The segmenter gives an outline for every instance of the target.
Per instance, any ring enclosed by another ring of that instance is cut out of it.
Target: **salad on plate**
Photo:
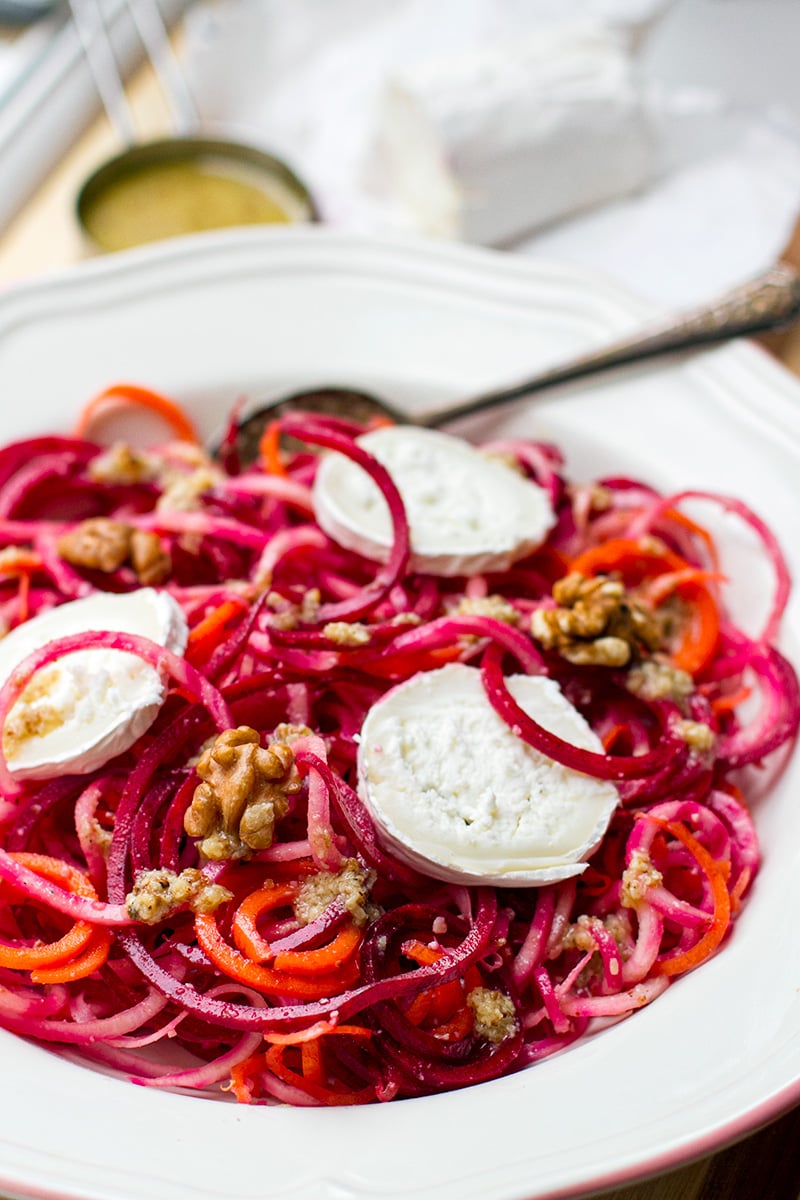
[[[463,1087],[522,1069],[654,1001],[677,979],[724,949],[759,870],[759,844],[748,806],[749,766],[781,765],[800,724],[797,675],[776,644],[791,581],[770,528],[738,498],[695,491],[666,496],[633,477],[569,480],[558,446],[510,438],[475,446],[441,433],[295,413],[268,427],[252,468],[236,460],[235,417],[216,461],[200,446],[190,419],[175,402],[139,386],[117,385],[88,403],[73,433],[19,441],[0,450],[0,1026],[146,1085],[257,1104],[348,1105],[382,1102]],[[691,503],[716,505],[752,530],[774,571],[774,592],[762,630],[746,635],[725,609],[726,566]],[[95,440],[101,416],[109,405],[144,407],[164,420],[165,438],[149,448]]]

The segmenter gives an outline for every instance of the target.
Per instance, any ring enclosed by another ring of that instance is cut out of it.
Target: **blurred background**
[[[397,236],[421,233],[578,262],[612,276],[660,308],[705,300],[774,261],[791,240],[800,207],[800,76],[796,64],[800,15],[798,0],[468,0],[246,0],[160,0],[160,8],[194,105],[181,131],[226,137],[275,155],[307,186],[322,220],[337,227]],[[91,171],[128,142],[171,133],[175,122],[145,57],[135,11],[147,11],[157,0],[0,0],[0,282],[9,282],[68,264],[98,250],[74,215],[76,193]],[[101,28],[109,37],[134,113],[129,129],[108,123],[85,52],[98,53]],[[307,209],[284,204],[280,219],[307,219]]]

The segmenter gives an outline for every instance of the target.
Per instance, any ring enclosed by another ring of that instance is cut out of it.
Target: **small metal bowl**
[[[136,144],[101,165],[83,184],[76,201],[77,219],[91,245],[102,251],[113,251],[178,235],[241,225],[315,222],[319,216],[308,188],[285,162],[255,147],[218,139],[188,136]]]

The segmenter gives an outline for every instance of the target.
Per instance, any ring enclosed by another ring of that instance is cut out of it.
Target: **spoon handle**
[[[735,289],[711,304],[682,314],[664,323],[654,325],[644,332],[580,356],[512,386],[489,392],[461,403],[415,418],[415,423],[430,428],[441,426],[453,420],[496,407],[560,384],[576,380],[615,367],[693,347],[726,341],[738,336],[760,332],[787,324],[800,316],[800,276],[790,265],[780,262],[753,280]]]

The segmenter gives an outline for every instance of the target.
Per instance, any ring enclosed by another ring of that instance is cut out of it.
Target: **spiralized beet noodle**
[[[449,580],[408,573],[409,533],[400,497],[386,471],[355,443],[358,426],[308,415],[284,418],[282,431],[309,446],[289,456],[269,429],[255,467],[240,471],[229,437],[224,471],[212,465],[176,418],[183,439],[143,453],[55,435],[0,450],[0,622],[5,629],[97,589],[121,593],[155,580],[183,606],[191,633],[185,661],[140,638],[109,633],[74,636],[44,647],[0,693],[2,721],[33,670],[79,647],[124,648],[161,667],[171,689],[158,719],[134,747],[94,773],[19,784],[0,762],[0,1025],[120,1072],[140,1084],[264,1103],[349,1106],[458,1088],[520,1069],[569,1045],[601,1020],[617,1019],[648,1003],[722,947],[759,868],[759,850],[739,771],[792,743],[800,720],[796,674],[773,644],[789,591],[789,575],[773,535],[741,501],[699,493],[667,496],[623,477],[569,485],[556,448],[508,440],[490,446],[549,491],[559,519],[545,546],[502,574]],[[606,836],[580,878],[537,888],[459,887],[422,876],[386,852],[355,789],[356,738],[368,708],[396,682],[455,660],[479,666],[491,705],[526,742],[557,761],[616,784],[621,800]],[[207,859],[191,829],[199,756],[220,733],[243,725],[257,731],[261,748],[291,747],[272,839]],[[386,564],[375,564],[332,543],[313,519],[310,491],[318,459],[311,447],[341,450],[368,470],[390,504],[395,539]],[[775,572],[774,596],[762,635],[746,636],[726,615],[722,571],[711,536],[685,514],[685,500],[712,499],[754,530]],[[536,617],[563,604],[568,574],[585,588],[591,580],[622,582],[624,603],[654,623],[660,641],[629,635],[630,661],[618,666],[596,657],[591,634],[573,640],[535,636]],[[604,753],[581,751],[549,733],[517,707],[504,680],[519,671],[552,675],[602,739]],[[129,559],[107,571],[63,552],[63,535],[98,517],[149,534],[152,575]],[[148,879],[172,898],[163,912],[147,915],[131,899]]]

